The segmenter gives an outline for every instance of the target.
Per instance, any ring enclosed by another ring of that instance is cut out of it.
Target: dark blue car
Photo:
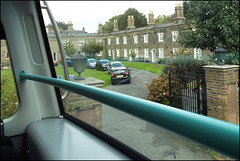
[[[67,57],[66,60],[67,65],[70,67],[72,67],[72,63],[70,58]]]

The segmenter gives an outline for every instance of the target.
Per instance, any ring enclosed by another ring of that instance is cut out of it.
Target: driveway
[[[102,122],[103,126],[102,130],[108,134],[114,137],[136,150],[153,160],[161,160],[184,159],[193,160],[197,159],[204,160],[213,160],[214,158],[209,154],[205,148],[187,139],[165,129],[152,124],[141,120],[135,117],[112,108],[106,105],[103,105],[102,112]],[[151,83],[151,80],[158,77],[158,75],[142,70],[136,69],[131,68],[132,81],[131,84],[113,85],[106,87],[106,89],[145,99],[148,93],[148,89],[145,82]]]

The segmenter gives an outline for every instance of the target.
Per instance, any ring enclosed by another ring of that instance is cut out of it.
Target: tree
[[[68,29],[68,25],[62,21],[56,21],[58,28],[62,28],[63,30],[67,30]],[[50,27],[53,27],[53,25],[51,23],[46,26]]]
[[[71,57],[75,55],[77,51],[77,50],[71,42],[72,41],[67,41],[63,47],[64,47],[65,54],[69,57]]]
[[[180,43],[186,48],[195,48],[195,47],[203,49],[203,50],[207,49],[213,52],[216,48],[220,46],[224,48],[229,52],[239,52],[239,1],[233,0],[235,1],[193,1],[187,2],[188,8],[186,15],[186,27],[187,25],[186,31],[180,31],[181,38]]]
[[[86,55],[87,53],[89,57],[95,57],[96,55],[96,53],[98,53],[102,51],[103,50],[103,46],[99,44],[94,43],[90,43],[88,44],[84,44],[82,47],[82,52],[86,53]]]
[[[103,33],[111,33],[113,30],[113,24],[114,20],[117,20],[118,24],[118,28],[121,32],[121,30],[126,30],[127,28],[127,20],[129,15],[133,15],[135,20],[134,23],[134,24],[136,28],[141,27],[147,26],[147,20],[146,16],[142,13],[140,13],[137,9],[133,8],[130,8],[124,12],[124,14],[114,16],[107,21],[103,26]]]
[[[160,15],[156,18],[155,19],[155,24],[161,24],[173,22],[174,14],[170,15]]]

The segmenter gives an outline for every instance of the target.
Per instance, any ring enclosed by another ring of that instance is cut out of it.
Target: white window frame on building
[[[149,52],[148,48],[144,48],[144,56],[145,58],[149,58]]]
[[[127,49],[124,49],[124,57],[127,57]]]
[[[148,43],[148,34],[144,34],[146,35],[143,35],[144,39],[144,43]]]
[[[172,31],[172,41],[175,42],[177,41],[178,37],[178,31]]]
[[[96,39],[96,43],[99,44],[101,44],[102,40],[103,39]]]
[[[119,37],[116,37],[116,44],[119,45]]]
[[[136,55],[136,57],[139,57],[138,52],[138,48],[135,48],[134,51]]]
[[[158,33],[158,42],[164,42],[164,33]]]
[[[175,54],[178,50],[179,52],[179,48],[173,48],[173,54]]]
[[[133,38],[134,36],[134,44],[137,44],[138,42],[138,35],[134,35]]]
[[[164,48],[159,48],[159,58],[164,58]]]
[[[111,49],[108,49],[108,55],[111,56]]]
[[[127,36],[124,36],[123,39],[123,44],[127,44]]]
[[[62,40],[62,44],[64,45],[68,42],[70,41],[68,40]]]
[[[202,49],[198,48],[194,48],[194,59],[202,60]]]
[[[117,57],[120,57],[120,49],[116,49]]]
[[[97,56],[102,56],[102,51],[99,53],[97,53]]]
[[[111,45],[111,39],[108,39],[108,45]]]
[[[84,44],[84,39],[78,39],[78,44],[79,46],[83,46]]]

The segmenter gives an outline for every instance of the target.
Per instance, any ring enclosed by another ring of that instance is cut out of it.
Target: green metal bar
[[[23,71],[20,71],[20,79],[24,82],[28,79],[62,88],[70,91],[87,97],[103,103],[130,114],[152,123],[165,128],[209,147],[236,159],[239,159],[239,125],[233,124],[219,120],[201,115],[193,113],[157,103],[146,100],[123,94],[99,88],[85,85],[63,80],[59,80],[55,78],[51,78],[47,77],[27,74]]]

